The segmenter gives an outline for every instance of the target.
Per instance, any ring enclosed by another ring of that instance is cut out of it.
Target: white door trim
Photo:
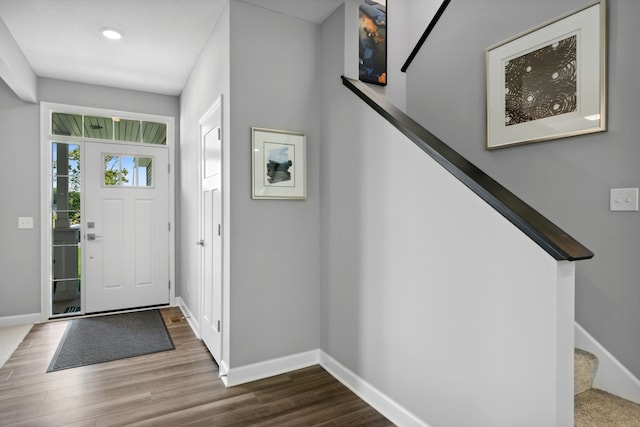
[[[175,230],[176,226],[175,209],[175,117],[97,108],[45,102],[40,102],[40,131],[41,136],[40,159],[41,181],[41,277],[41,321],[47,321],[51,316],[50,271],[51,249],[51,224],[49,220],[49,206],[51,198],[50,172],[51,158],[51,152],[50,147],[51,141],[78,143],[105,142],[115,142],[104,140],[94,140],[86,138],[55,135],[50,135],[51,113],[56,112],[113,117],[120,117],[166,123],[167,127],[167,145],[168,149],[170,174],[169,181],[169,221],[171,225],[169,236],[169,255],[170,305],[175,305]],[[127,142],[118,141],[119,145]],[[140,145],[135,142],[131,145]]]

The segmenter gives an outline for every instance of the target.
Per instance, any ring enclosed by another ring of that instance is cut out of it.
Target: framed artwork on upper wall
[[[252,199],[306,199],[306,135],[302,133],[253,127],[252,132]]]
[[[387,13],[386,0],[363,0],[359,6],[359,80],[367,83],[371,83],[383,86],[387,84]]]
[[[520,144],[550,140],[606,130],[606,0],[601,1],[544,24],[487,49],[486,54],[487,89],[487,150],[496,149]]]

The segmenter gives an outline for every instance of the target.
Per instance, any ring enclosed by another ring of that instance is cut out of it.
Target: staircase
[[[635,403],[604,391],[593,387],[594,381],[598,366],[598,360],[596,356],[583,350],[575,349],[574,356],[574,366],[575,374],[574,379],[575,401],[575,427],[640,427],[640,404]]]

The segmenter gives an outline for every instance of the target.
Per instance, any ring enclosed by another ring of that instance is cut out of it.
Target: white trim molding
[[[599,363],[594,382],[593,387],[615,394],[621,397],[640,404],[640,380],[636,377],[584,329],[576,321],[575,326],[575,347],[590,352],[598,357]]]
[[[0,317],[0,327],[16,326],[25,325],[33,325],[42,321],[42,313],[32,313],[30,314],[18,315],[10,316],[6,316]]]
[[[319,350],[313,350],[306,352],[292,355],[238,367],[232,367],[227,369],[225,384],[229,387],[278,375],[319,364]]]
[[[425,423],[399,404],[369,383],[341,364],[323,351],[320,349],[320,365],[345,386],[392,422],[397,425],[405,427],[430,427]]]
[[[201,339],[200,334],[200,328],[198,320],[194,317],[183,299],[179,295],[175,300],[176,305],[181,309],[195,336],[199,339]]]
[[[227,387],[231,387],[312,366],[319,365],[324,368],[327,372],[375,409],[395,424],[405,427],[431,427],[379,390],[341,364],[322,350],[315,350],[229,369],[224,361],[221,367],[227,374],[221,374],[221,378]]]

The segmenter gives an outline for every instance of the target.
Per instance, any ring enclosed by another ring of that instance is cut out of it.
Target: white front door
[[[221,331],[222,307],[222,196],[221,177],[222,173],[221,162],[222,149],[221,108],[221,97],[209,113],[200,122],[200,143],[202,164],[201,199],[202,210],[201,215],[202,250],[201,267],[202,286],[201,334],[202,339],[216,361],[220,364],[222,355],[222,335]]]
[[[123,145],[91,142],[85,144],[83,173],[85,182],[85,229],[84,256],[85,312],[90,313],[165,304],[169,304],[169,190],[168,151],[166,146]]]

